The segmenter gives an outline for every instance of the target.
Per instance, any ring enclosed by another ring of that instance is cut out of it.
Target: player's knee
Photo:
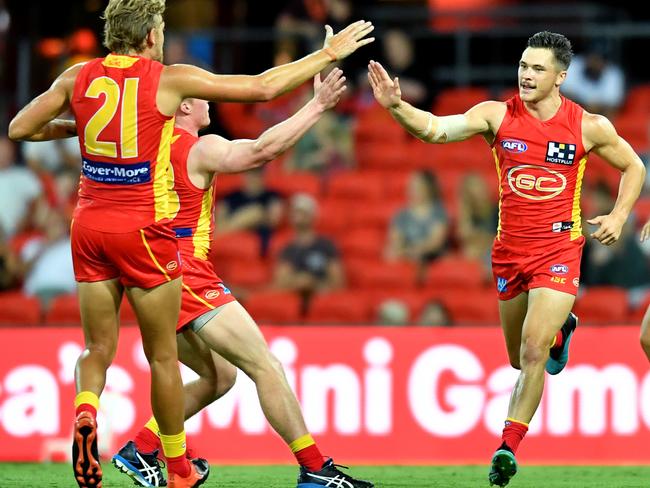
[[[102,359],[107,365],[110,365],[116,353],[117,347],[117,343],[113,341],[108,340],[99,342],[96,341],[87,343],[86,346],[86,350],[91,354]]]
[[[226,394],[229,390],[230,391],[235,384],[237,375],[237,370],[233,365],[229,365],[220,370],[217,377],[216,386],[214,394],[215,400]]]
[[[527,365],[537,364],[543,361],[546,361],[548,353],[548,345],[543,341],[536,337],[528,337],[524,338],[521,350],[521,363]]]

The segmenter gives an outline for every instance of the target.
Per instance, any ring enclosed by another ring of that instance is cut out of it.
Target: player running
[[[442,143],[461,141],[475,135],[482,135],[492,149],[500,185],[500,205],[499,226],[492,253],[492,268],[498,294],[501,321],[511,366],[522,370],[512,393],[501,445],[493,456],[489,479],[491,484],[506,486],[517,470],[515,453],[540,402],[544,384],[544,369],[553,374],[560,373],[568,359],[568,347],[578,319],[571,312],[579,284],[579,268],[584,239],[581,226],[580,193],[588,153],[593,151],[622,173],[618,197],[611,213],[594,217],[586,222],[599,227],[589,235],[606,246],[616,242],[643,184],[645,172],[643,164],[627,142],[618,136],[610,121],[602,116],[586,112],[578,105],[560,95],[559,89],[565,78],[572,57],[571,44],[562,34],[539,32],[530,38],[519,62],[518,79],[519,93],[506,102],[488,101],[476,105],[464,114],[440,117],[417,109],[402,100],[398,78],[392,81],[380,63],[370,61],[368,76],[376,98],[409,133],[427,142]]]
[[[188,461],[185,455],[184,408],[181,377],[178,369],[175,330],[180,309],[181,273],[176,237],[169,224],[170,214],[168,188],[170,142],[173,130],[173,116],[183,100],[189,97],[223,101],[259,101],[271,99],[303,83],[334,61],[344,58],[374,39],[365,37],[374,29],[370,22],[356,21],[335,36],[329,28],[324,48],[290,64],[279,66],[256,76],[216,75],[190,65],[162,65],[165,0],[110,0],[105,11],[105,46],[112,52],[108,56],[73,66],[57,78],[50,89],[27,105],[11,122],[8,135],[14,140],[43,140],[71,136],[78,132],[83,161],[78,204],[71,233],[73,258],[86,346],[77,363],[73,460],[74,475],[80,487],[101,487],[102,473],[97,450],[96,414],[107,371],[116,351],[119,309],[124,290],[135,311],[151,371],[152,408],[160,425],[162,449],[167,459],[170,488],[200,486],[209,474],[206,465]],[[55,118],[70,107],[77,123]]]
[[[182,102],[177,114],[171,156],[175,179],[172,199],[179,205],[179,211],[173,221],[183,263],[183,288],[181,314],[178,326],[180,359],[201,376],[195,383],[186,385],[186,420],[225,393],[234,384],[235,372],[231,363],[243,370],[256,384],[261,406],[268,421],[291,449],[300,465],[298,488],[323,486],[372,487],[371,483],[357,480],[338,470],[331,460],[323,461],[323,457],[307,429],[298,403],[288,383],[281,365],[270,351],[257,325],[216,274],[207,258],[213,233],[213,185],[218,174],[239,172],[258,167],[276,158],[295,144],[302,135],[318,121],[323,113],[337,103],[345,88],[342,72],[336,68],[321,84],[319,75],[315,80],[315,96],[289,119],[269,129],[256,140],[227,140],[215,135],[198,136],[199,130],[209,125],[208,102],[189,98]],[[136,435],[135,442],[129,441],[113,459],[115,465],[142,486],[163,486],[165,481],[155,459],[160,443],[156,421],[153,417]]]

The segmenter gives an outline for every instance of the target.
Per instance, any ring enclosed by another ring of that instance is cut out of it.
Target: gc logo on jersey
[[[573,165],[576,151],[576,145],[574,144],[554,142],[555,141],[549,141],[547,145],[547,149],[545,161],[547,162],[566,165]]]
[[[507,180],[509,185],[513,192],[522,197],[530,200],[541,201],[551,199],[558,195],[565,189],[567,184],[566,177],[560,173],[541,166],[527,165],[522,165],[509,169],[507,176]]]

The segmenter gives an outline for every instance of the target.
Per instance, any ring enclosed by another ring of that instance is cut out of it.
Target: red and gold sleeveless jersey
[[[519,96],[516,95],[507,101],[507,111],[492,146],[499,182],[499,224],[497,238],[505,245],[535,252],[545,247],[575,240],[582,236],[580,202],[581,187],[587,159],[587,155],[582,142],[582,124],[583,108],[562,96],[562,105],[555,116],[546,121],[538,120],[528,112]]]
[[[172,225],[178,239],[180,252],[184,256],[207,260],[214,228],[213,211],[214,201],[212,184],[209,189],[202,189],[195,186],[190,180],[187,168],[188,155],[193,145],[198,141],[198,137],[180,128],[175,128],[172,139],[171,158],[174,185],[170,192],[170,207],[175,214]]]
[[[76,121],[82,156],[82,168],[78,203],[74,215],[75,222],[96,230],[108,232],[129,232],[169,218],[168,200],[170,145],[174,119],[159,112],[156,103],[158,85],[163,64],[142,57],[110,54],[106,57],[92,60],[83,66],[76,78],[71,105]]]

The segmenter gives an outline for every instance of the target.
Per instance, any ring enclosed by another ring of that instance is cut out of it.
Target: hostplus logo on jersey
[[[576,145],[574,144],[564,143],[549,141],[547,145],[547,149],[545,161],[551,163],[566,165],[572,165],[574,162],[576,150]]]

